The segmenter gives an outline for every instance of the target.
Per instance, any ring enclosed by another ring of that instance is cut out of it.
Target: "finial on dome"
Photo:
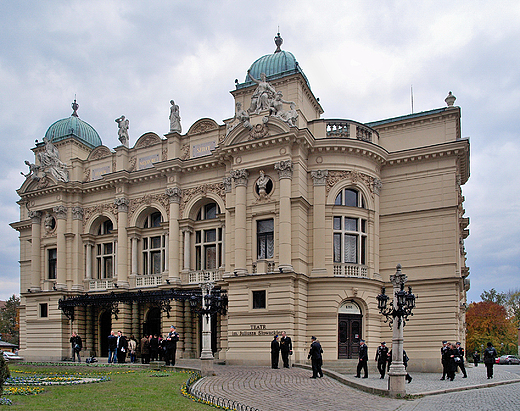
[[[277,47],[277,48],[274,53],[281,52],[280,46],[282,45],[283,41],[283,39],[281,37],[279,31],[274,39],[275,43]]]
[[[73,110],[73,114],[72,112],[71,116],[79,117],[77,113],[77,111],[79,107],[79,106],[76,101],[76,97],[75,99],[71,106]]]

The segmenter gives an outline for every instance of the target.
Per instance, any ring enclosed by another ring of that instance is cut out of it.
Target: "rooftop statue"
[[[248,69],[248,75],[250,79],[258,85],[256,89],[253,94],[251,101],[251,105],[248,111],[251,114],[259,114],[262,110],[266,110],[270,108],[270,104],[274,99],[276,92],[275,88],[271,84],[267,82],[265,73],[261,73],[261,77],[260,80],[254,79]]]
[[[170,115],[169,117],[170,121],[170,132],[176,132],[180,134],[181,134],[182,130],[181,123],[181,119],[180,115],[179,106],[174,103],[174,100],[171,100]]]
[[[39,165],[33,164],[26,160],[25,163],[29,168],[29,174],[20,173],[26,178],[30,177],[34,180],[38,181],[49,173],[58,181],[68,182],[69,178],[66,164],[61,161],[60,162],[58,149],[54,146],[48,138],[44,136],[45,151],[37,154],[37,158],[40,164]]]
[[[129,147],[129,136],[128,132],[129,126],[129,120],[125,118],[126,117],[123,115],[115,120],[116,123],[118,123],[118,138],[122,144],[123,145],[127,147]]]
[[[242,103],[239,101],[237,101],[235,107],[236,105],[235,113],[234,117],[226,122],[226,135],[230,133],[233,129],[242,124],[245,128],[249,129],[253,128],[250,122],[250,117],[247,111],[242,109]]]

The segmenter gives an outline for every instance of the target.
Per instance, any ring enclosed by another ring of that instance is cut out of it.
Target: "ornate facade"
[[[175,298],[200,291],[200,282],[210,279],[227,298],[227,309],[213,316],[212,347],[215,357],[228,363],[269,364],[269,344],[273,334],[285,330],[294,340],[294,361],[305,361],[311,334],[318,336],[324,349],[324,361],[355,357],[362,337],[374,351],[381,340],[391,341],[391,330],[378,312],[376,297],[400,262],[418,299],[414,315],[405,328],[405,346],[414,369],[432,370],[438,366],[439,342],[445,339],[464,341],[466,292],[469,286],[464,246],[469,220],[464,214],[461,186],[469,179],[469,143],[460,133],[460,109],[448,95],[446,107],[366,124],[350,120],[320,118],[323,111],[294,55],[279,48],[254,62],[234,91],[235,115],[221,124],[203,117],[181,135],[179,108],[172,102],[170,132],[163,137],[151,132],[143,135],[131,147],[125,134],[120,147],[107,148],[91,127],[77,118],[77,103],[73,110],[76,132],[56,122],[33,150],[35,159],[19,191],[20,221],[11,224],[20,234],[21,310],[21,355],[28,359],[62,359],[70,356],[69,335],[74,329],[83,337],[86,354],[104,355],[110,328],[141,339],[143,333],[165,334],[173,323],[181,335],[177,355],[188,359],[201,355],[201,323],[188,298]],[[81,298],[82,303],[64,310],[60,302]]]

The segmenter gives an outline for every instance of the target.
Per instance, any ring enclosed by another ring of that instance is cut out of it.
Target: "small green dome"
[[[307,77],[306,77],[292,53],[287,51],[281,50],[280,47],[283,41],[279,34],[275,37],[275,41],[277,48],[275,52],[261,57],[254,62],[249,69],[251,76],[256,79],[260,79],[261,74],[265,73],[268,81],[280,78],[300,72],[305,79],[306,83],[310,87]],[[237,88],[249,87],[253,82],[246,73],[246,77],[244,83],[239,85],[237,83]]]
[[[75,100],[72,105],[73,111],[72,115],[68,118],[58,120],[49,127],[45,135],[47,139],[54,143],[70,137],[74,137],[86,145],[92,148],[102,145],[101,139],[95,129],[89,124],[80,119],[77,114],[77,110],[79,107]]]

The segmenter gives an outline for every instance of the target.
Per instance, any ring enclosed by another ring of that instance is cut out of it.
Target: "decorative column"
[[[232,193],[232,177],[224,177],[223,180],[226,201],[225,218],[225,223],[227,227],[231,227],[231,215],[230,210],[234,201]],[[231,255],[231,250],[227,250],[227,245],[231,245],[231,238],[232,230],[226,230],[223,234],[224,243],[223,246],[223,265],[225,273],[230,273],[232,260]]]
[[[80,237],[82,225],[84,210],[82,207],[77,206],[72,208],[72,215],[73,221],[72,221],[73,240],[71,258],[72,256],[72,284],[73,282],[72,289],[74,291],[80,291],[84,290],[83,278],[81,269],[80,264],[83,248],[82,247],[82,241]]]
[[[67,255],[65,234],[66,228],[67,211],[68,211],[67,207],[61,205],[53,208],[53,212],[55,213],[57,226],[56,230],[57,236],[57,281],[55,286],[57,290],[66,290],[66,259]]]
[[[140,326],[139,317],[139,304],[136,300],[131,303],[132,307],[132,316],[131,333],[135,338],[139,346],[140,338],[139,340],[140,333],[139,324]]]
[[[180,210],[180,203],[182,196],[182,191],[179,187],[166,188],[166,195],[168,196],[170,204],[169,230],[168,253],[168,276],[170,283],[180,283],[180,246],[179,242],[180,232],[179,226]]]
[[[120,288],[129,288],[128,277],[128,260],[127,254],[128,246],[128,238],[126,230],[128,221],[128,209],[129,201],[126,197],[115,198],[114,204],[118,207],[118,225],[117,248],[117,286]]]
[[[243,169],[231,171],[231,176],[235,183],[235,199],[236,197],[235,206],[235,274],[247,274],[246,261],[246,199],[248,178],[249,174],[247,170]]]
[[[32,227],[31,267],[30,288],[31,291],[40,291],[41,289],[41,242],[41,219],[42,213],[39,211],[29,211],[29,218],[31,219]],[[22,290],[23,293],[25,290]]]
[[[201,366],[201,372],[202,376],[209,376],[214,375],[214,371],[213,362],[214,358],[212,353],[211,344],[211,316],[210,309],[211,299],[209,297],[214,286],[212,282],[208,281],[200,284],[202,291],[202,337]]]
[[[369,233],[369,238],[372,238],[373,262],[373,266],[378,275],[379,273],[379,263],[380,241],[380,227],[379,223],[380,207],[380,195],[382,187],[382,181],[374,177],[372,189],[374,194],[375,194],[374,199],[374,211],[373,227],[370,226],[370,220],[369,223],[369,229],[374,228]]]
[[[132,276],[136,276],[138,272],[138,242],[139,238],[136,234],[130,238],[131,242],[131,274]]]
[[[191,237],[192,229],[190,228],[183,228],[182,232],[184,233],[184,271],[189,272],[190,268],[191,256],[191,247],[190,249],[191,241]]]
[[[313,180],[314,189],[313,198],[313,266],[312,273],[322,275],[326,274],[325,262],[326,248],[326,232],[327,232],[325,224],[326,204],[326,181],[328,174],[328,170],[311,171],[311,176]]]
[[[87,274],[85,276],[87,280],[93,279],[92,278],[92,250],[94,246],[94,243],[88,241],[85,245],[86,261],[85,273]]]
[[[279,232],[279,268],[281,272],[293,272],[291,248],[291,192],[293,165],[291,160],[276,162],[273,168],[279,172],[280,186],[280,197]]]

